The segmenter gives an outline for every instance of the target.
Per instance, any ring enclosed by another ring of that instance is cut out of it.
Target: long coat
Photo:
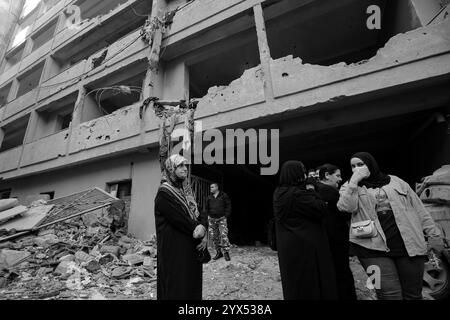
[[[327,231],[327,235],[329,240],[329,244],[333,259],[337,281],[338,295],[340,300],[357,300],[353,275],[349,265],[349,228],[350,214],[338,211],[337,204],[339,197],[339,192],[337,189],[322,183],[318,183],[316,186],[316,190],[321,197],[327,204],[328,213],[325,219],[325,224]]]
[[[200,216],[198,221],[191,218],[186,210],[177,202],[173,198],[166,190],[160,188],[155,199],[155,217],[157,240],[157,300],[202,300],[202,265],[197,258],[197,251],[196,247],[201,240],[193,238],[193,232],[197,225],[202,224],[206,227],[207,223],[204,215]]]
[[[337,290],[333,264],[323,219],[327,213],[326,206],[317,193],[296,188],[289,191],[278,197],[274,195],[274,200],[278,198],[274,207],[276,220],[276,234],[280,269],[284,299],[288,300],[331,299],[337,299]]]

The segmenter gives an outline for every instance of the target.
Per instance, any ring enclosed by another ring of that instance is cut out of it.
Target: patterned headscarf
[[[165,171],[162,178],[163,182],[168,182],[173,185],[179,188],[180,188],[182,184],[184,179],[180,179],[180,178],[176,176],[175,171],[177,167],[183,164],[187,164],[187,159],[182,156],[178,154],[174,154],[167,159],[166,158],[165,165]]]
[[[161,188],[163,188],[169,192],[172,196],[184,206],[186,210],[189,214],[192,219],[197,220],[199,216],[199,212],[197,204],[193,195],[192,190],[189,183],[186,179],[181,179],[175,175],[175,171],[177,167],[183,164],[187,164],[187,159],[178,154],[174,154],[168,158],[165,162],[165,169],[162,178]]]

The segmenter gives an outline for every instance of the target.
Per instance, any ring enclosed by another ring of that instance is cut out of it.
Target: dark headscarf
[[[360,181],[358,185],[361,186],[365,186],[368,188],[380,188],[390,183],[390,176],[386,174],[381,172],[377,163],[374,157],[370,153],[364,152],[358,152],[353,155],[352,158],[357,158],[363,161],[367,166],[370,172],[370,176]]]
[[[293,160],[291,160],[284,163],[281,168],[279,182],[279,186],[299,186],[305,179],[305,175],[306,169],[302,162]]]
[[[292,210],[294,196],[294,192],[298,192],[304,183],[305,179],[305,172],[306,170],[302,162],[296,161],[291,160],[284,163],[281,168],[279,181],[279,185],[274,192],[273,199],[273,206],[275,219],[279,221]]]

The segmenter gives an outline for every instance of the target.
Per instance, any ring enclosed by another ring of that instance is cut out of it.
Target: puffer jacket
[[[390,203],[395,219],[409,256],[425,255],[427,252],[427,247],[424,234],[430,237],[440,237],[440,231],[434,222],[431,216],[417,195],[406,182],[395,176],[391,175],[390,183],[382,187],[386,193]],[[378,234],[372,238],[356,238],[350,233],[350,241],[369,249],[385,251],[389,251],[386,242],[386,237],[379,222],[375,208],[376,201],[375,197],[370,194],[365,186],[360,187],[347,182],[340,188],[340,196],[337,206],[340,211],[351,213],[351,223],[359,222],[370,219],[374,221]]]

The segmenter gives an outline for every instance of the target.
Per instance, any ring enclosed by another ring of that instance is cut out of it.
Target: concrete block
[[[4,199],[0,200],[0,212],[13,208],[17,206],[19,206],[19,202],[17,199],[13,198],[14,199]]]
[[[28,208],[25,206],[19,206],[0,212],[0,223],[2,223],[7,221],[17,216],[22,215],[28,211]]]

